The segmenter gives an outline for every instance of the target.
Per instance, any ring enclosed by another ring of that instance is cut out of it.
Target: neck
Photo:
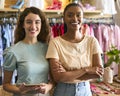
[[[36,39],[26,39],[26,38],[22,41],[25,43],[30,44],[34,44],[38,42],[38,40]]]
[[[61,37],[66,40],[74,43],[81,42],[83,40],[84,36],[85,35],[81,34],[81,32],[67,32]]]

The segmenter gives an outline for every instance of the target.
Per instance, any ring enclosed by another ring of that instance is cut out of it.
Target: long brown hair
[[[36,14],[39,15],[40,19],[41,17],[41,22],[42,26],[41,24],[41,30],[38,36],[37,37],[38,41],[45,42],[49,42],[50,38],[50,28],[44,13],[39,9],[35,7],[27,7],[29,8],[25,8],[25,10],[20,14],[17,24],[15,31],[15,39],[14,43],[16,43],[24,39],[26,34],[25,33],[25,29],[23,28],[25,17],[30,13]]]

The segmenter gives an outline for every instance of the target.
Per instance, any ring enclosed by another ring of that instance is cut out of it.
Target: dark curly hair
[[[25,29],[23,27],[25,19],[26,16],[30,13],[36,14],[39,15],[40,19],[41,17],[41,22],[42,26],[41,24],[41,30],[38,36],[37,37],[38,41],[45,42],[47,42],[48,43],[50,39],[51,35],[50,32],[50,28],[49,23],[48,23],[46,18],[44,12],[43,12],[39,9],[35,7],[27,7],[29,8],[24,8],[26,9],[22,12],[21,13],[19,17],[15,31],[15,36],[14,34],[15,38],[14,43],[16,43],[24,39],[26,34],[25,33]]]

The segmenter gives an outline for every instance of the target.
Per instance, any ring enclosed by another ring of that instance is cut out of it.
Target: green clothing
[[[4,62],[3,66],[4,70],[13,71],[16,69],[17,71],[18,77],[17,81],[18,85],[20,83],[33,84],[46,83],[48,82],[48,78],[49,66],[48,62],[45,57],[48,45],[40,42],[39,42],[35,44],[26,44],[21,41],[16,44],[10,47],[5,50],[3,55],[4,57]]]

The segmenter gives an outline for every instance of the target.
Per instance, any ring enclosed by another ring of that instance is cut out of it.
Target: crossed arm
[[[51,58],[50,60],[49,58],[51,72],[54,80],[57,82],[70,82],[76,80],[86,80],[98,78],[102,76],[104,71],[103,72],[102,62],[101,55],[99,54],[94,54],[93,57],[92,64],[93,62],[92,66],[93,65],[92,67],[88,67],[75,70],[69,71],[64,68],[59,60]]]

